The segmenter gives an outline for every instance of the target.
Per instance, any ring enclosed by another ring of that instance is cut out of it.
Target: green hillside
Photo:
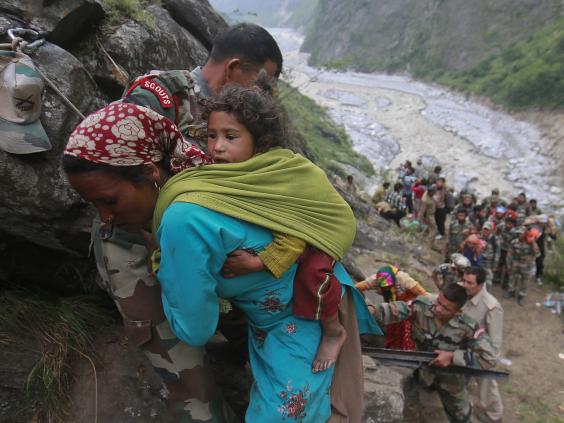
[[[551,25],[537,32],[524,41],[518,43],[500,53],[485,60],[472,69],[464,71],[436,72],[420,76],[429,76],[441,83],[455,88],[489,97],[495,102],[510,108],[529,108],[533,107],[564,108],[564,18],[560,18]]]

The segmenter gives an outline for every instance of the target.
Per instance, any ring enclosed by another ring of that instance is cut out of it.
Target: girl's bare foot
[[[343,326],[337,321],[338,325],[329,331],[324,328],[323,333],[317,354],[313,363],[312,370],[315,373],[327,370],[334,365],[337,360],[341,349],[346,339],[346,332]]]

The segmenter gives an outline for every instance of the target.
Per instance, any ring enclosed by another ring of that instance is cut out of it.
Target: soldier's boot
[[[523,295],[519,295],[517,300],[519,305],[522,306],[526,305],[525,304],[525,296]]]
[[[503,298],[509,299],[510,298],[514,298],[515,296],[515,289],[507,291],[503,294]]]
[[[440,380],[435,380],[434,386],[439,396],[446,414],[450,423],[471,423],[472,419],[472,406],[468,398],[468,392],[466,387],[466,383],[464,378],[457,375],[450,375],[445,377],[440,377]]]
[[[501,423],[502,421],[502,419],[494,420],[489,417],[484,411],[480,411],[476,416],[479,421],[483,423]]]

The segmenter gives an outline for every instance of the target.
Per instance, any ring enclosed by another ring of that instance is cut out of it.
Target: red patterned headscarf
[[[170,168],[173,173],[177,173],[185,169],[213,162],[202,150],[185,140],[182,135],[172,121],[148,108],[128,103],[114,102],[90,115],[77,126],[69,138],[64,154],[84,159],[91,162],[108,164],[114,166],[132,166],[159,162],[166,157],[170,158]]]

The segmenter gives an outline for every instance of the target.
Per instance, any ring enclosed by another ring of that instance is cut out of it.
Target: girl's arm
[[[285,234],[273,232],[274,240],[264,250],[256,254],[243,250],[236,250],[229,255],[222,268],[222,275],[227,278],[234,277],[250,273],[261,271],[265,268],[277,278],[279,278],[294,264],[305,249],[306,242],[298,238]]]

